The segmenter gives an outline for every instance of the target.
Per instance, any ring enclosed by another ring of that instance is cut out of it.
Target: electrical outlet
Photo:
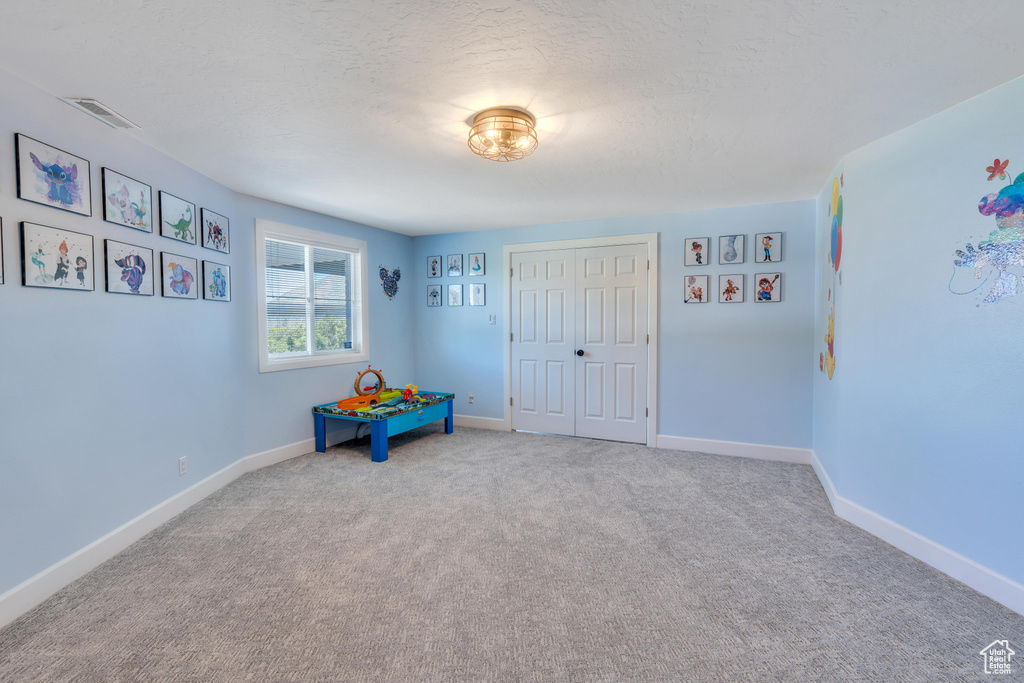
[[[489,317],[489,324],[492,325],[496,325],[496,314],[491,314]]]
[[[467,399],[468,397],[468,402],[469,404],[473,404],[474,402],[474,395],[472,394],[468,394]]]
[[[179,458],[178,463],[179,476],[185,475],[187,471],[187,457],[183,456]]]

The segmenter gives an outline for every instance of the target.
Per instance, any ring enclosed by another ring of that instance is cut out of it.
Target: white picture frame
[[[743,303],[745,300],[745,274],[720,274],[718,281],[718,299],[719,303]]]
[[[781,273],[777,272],[771,273],[756,273],[753,278],[754,288],[754,301],[759,303],[776,302],[782,301],[782,282]]]
[[[448,306],[463,306],[463,284],[450,284],[448,287]]]
[[[486,303],[486,292],[484,283],[472,283],[468,285],[469,289],[469,306],[484,306]]]
[[[735,265],[745,263],[745,235],[741,234],[734,235],[724,235],[719,237],[719,265]]]
[[[684,303],[688,304],[707,303],[709,299],[709,275],[689,275],[684,278]]]
[[[755,263],[774,263],[783,261],[783,232],[774,232],[772,233],[759,233],[755,235],[754,248],[754,259]]]
[[[686,238],[684,245],[684,266],[705,266],[710,264],[710,237],[700,237],[698,238]]]

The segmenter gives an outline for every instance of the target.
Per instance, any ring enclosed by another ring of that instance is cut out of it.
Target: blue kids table
[[[448,435],[453,433],[453,393],[420,392],[421,397],[433,394],[433,397],[414,404],[402,404],[370,411],[359,411],[347,409],[339,409],[336,402],[315,406],[313,410],[316,445],[316,451],[322,453],[326,451],[326,418],[371,424],[371,461],[376,462],[385,462],[388,458],[388,437],[422,426],[441,419],[445,419],[445,430]]]

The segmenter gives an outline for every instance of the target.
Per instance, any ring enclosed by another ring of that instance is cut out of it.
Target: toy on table
[[[415,394],[418,390],[417,385],[411,384],[407,384],[405,389],[402,395],[403,399],[407,402],[419,402],[419,397]]]
[[[348,409],[352,410],[367,409],[377,405],[383,400],[390,400],[391,396],[387,399],[382,399],[382,394],[387,393],[386,383],[382,373],[368,365],[367,369],[359,372],[355,381],[354,386],[357,396],[338,401],[337,405],[338,409]],[[376,379],[376,384],[369,384],[363,387],[363,379],[368,375],[374,375]]]

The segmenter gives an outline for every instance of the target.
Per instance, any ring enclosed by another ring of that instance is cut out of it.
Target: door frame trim
[[[512,254],[540,251],[610,246],[643,245],[647,247],[647,256],[650,266],[648,273],[648,332],[650,336],[648,352],[647,413],[646,446],[657,447],[658,400],[658,391],[659,291],[658,287],[659,243],[659,233],[642,233],[601,237],[503,245],[503,273],[510,272]],[[511,431],[512,412],[510,404],[511,392],[511,343],[509,337],[511,330],[512,273],[502,281],[508,283],[503,300],[504,356],[504,430]]]

